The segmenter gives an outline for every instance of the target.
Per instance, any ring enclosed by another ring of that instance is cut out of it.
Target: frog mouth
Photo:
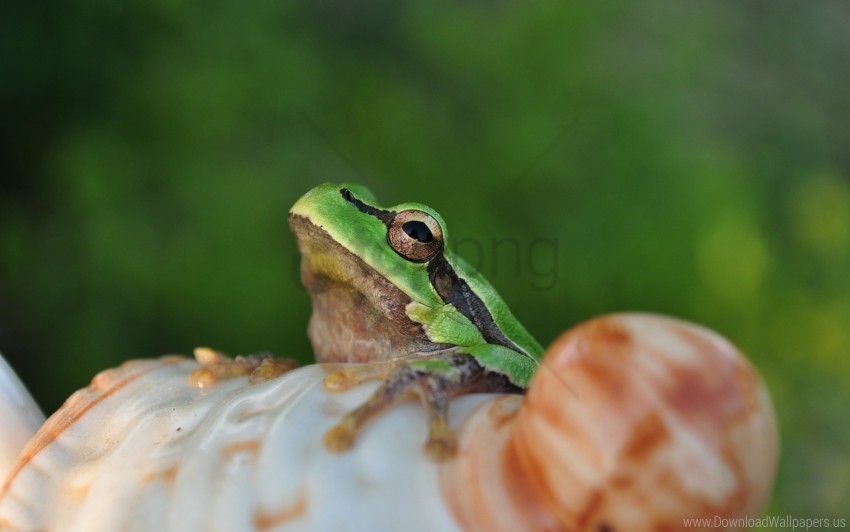
[[[301,256],[301,279],[311,298],[313,310],[308,327],[308,333],[318,362],[359,362],[391,359],[411,354],[443,349],[446,345],[433,342],[428,338],[421,324],[413,321],[407,316],[406,308],[411,298],[359,257],[334,240],[325,230],[299,215],[289,214],[289,224],[296,237]]]

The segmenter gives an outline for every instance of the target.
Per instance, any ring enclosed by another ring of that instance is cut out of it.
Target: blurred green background
[[[393,0],[236,3],[145,0],[70,2],[6,2],[1,9],[3,129],[0,193],[0,348],[48,414],[97,372],[126,360],[210,345],[235,354],[267,350],[309,361],[311,353],[305,330],[310,304],[298,281],[296,248],[286,225],[286,210],[303,193],[323,180],[364,182],[387,204],[419,200],[442,212],[458,250],[492,280],[520,319],[544,344],[582,320],[607,312],[636,309],[676,315],[715,328],[741,346],[760,369],[773,395],[781,426],[783,457],[770,513],[808,517],[847,517],[850,492],[850,19],[847,2],[520,2],[504,1],[414,2]]]

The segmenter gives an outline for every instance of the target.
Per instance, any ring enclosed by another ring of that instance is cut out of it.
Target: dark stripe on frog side
[[[387,227],[389,225],[396,214],[396,212],[375,208],[354,197],[352,193],[347,189],[343,188],[340,192],[343,198],[354,205],[357,209],[366,214],[374,216],[382,221]]]
[[[517,352],[525,356],[532,357],[505,336],[494,320],[489,310],[481,299],[472,289],[465,280],[459,278],[441,251],[428,264],[429,279],[432,285],[445,304],[451,304],[474,324],[488,343],[502,346]]]

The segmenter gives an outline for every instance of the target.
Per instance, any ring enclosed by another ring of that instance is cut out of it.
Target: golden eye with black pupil
[[[443,241],[443,233],[439,222],[431,215],[423,211],[411,209],[397,213],[388,226],[387,237],[388,242],[395,252],[407,260],[414,262],[426,262],[436,255],[442,249]]]
[[[433,236],[430,230],[423,222],[414,220],[406,222],[402,226],[402,228],[407,235],[412,238],[417,240],[422,243],[428,243],[433,241]]]

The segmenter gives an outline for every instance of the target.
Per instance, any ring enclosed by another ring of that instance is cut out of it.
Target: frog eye
[[[387,239],[394,251],[406,259],[415,262],[424,262],[429,260],[441,250],[443,243],[443,233],[439,222],[431,215],[423,211],[410,209],[397,213],[388,226]]]

